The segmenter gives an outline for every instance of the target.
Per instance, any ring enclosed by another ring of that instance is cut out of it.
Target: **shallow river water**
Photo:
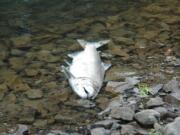
[[[149,86],[156,84],[163,84],[175,77],[179,81],[180,49],[180,2],[177,0],[113,0],[35,0],[0,0],[0,133],[10,133],[15,131],[17,124],[24,124],[29,126],[29,133],[36,133],[42,130],[43,134],[53,129],[84,134],[88,134],[88,125],[104,119],[104,117],[99,117],[98,113],[104,110],[117,94],[108,89],[105,85],[110,81],[124,81],[127,76],[130,77],[134,76],[139,77],[140,82]],[[78,44],[76,39],[84,39],[90,41],[96,41],[104,39],[111,39],[110,43],[101,49],[102,53],[102,60],[113,64],[106,74],[104,85],[96,99],[91,104],[96,105],[91,107],[86,106],[90,101],[81,100],[73,93],[60,69],[60,65],[64,64],[65,59],[69,60],[66,54],[83,49]],[[128,99],[129,94],[124,97]]]

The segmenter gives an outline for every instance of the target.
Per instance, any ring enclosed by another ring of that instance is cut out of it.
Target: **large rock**
[[[109,135],[110,133],[110,131],[105,129],[101,127],[99,128],[97,128],[91,129],[91,135]]]
[[[110,112],[110,116],[116,119],[121,119],[126,121],[130,121],[133,120],[134,115],[134,111],[129,107],[118,107],[120,108],[116,108],[112,109],[111,114]]]
[[[137,134],[136,128],[134,126],[130,125],[122,125],[121,128],[121,135],[133,135]]]
[[[174,105],[175,106],[180,107],[180,92],[179,81],[175,80],[177,79],[172,79],[172,80],[168,82],[168,83],[164,85],[163,89],[167,92],[172,92],[165,97],[165,101],[169,103]]]
[[[153,98],[151,98],[146,104],[148,108],[159,106],[163,105],[164,103],[162,99],[163,98],[157,97]]]
[[[180,117],[177,117],[174,122],[170,123],[166,125],[164,131],[164,135],[179,135],[180,133]]]
[[[146,109],[148,110],[144,110],[135,114],[135,119],[141,124],[145,126],[151,126],[155,123],[159,121],[158,120],[160,117],[160,113],[156,111],[151,109]]]

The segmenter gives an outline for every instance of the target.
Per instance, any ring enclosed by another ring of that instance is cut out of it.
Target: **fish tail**
[[[94,47],[98,48],[110,42],[110,40],[101,40],[97,42],[89,42],[82,39],[77,39],[78,42],[84,49],[85,47],[90,45],[91,46],[96,46]]]

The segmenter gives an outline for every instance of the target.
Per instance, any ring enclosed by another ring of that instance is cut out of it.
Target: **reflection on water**
[[[104,109],[114,95],[105,91],[104,87],[96,100],[96,107],[93,109],[86,109],[80,104],[79,100],[71,91],[63,75],[60,71],[60,66],[67,57],[67,53],[73,51],[81,49],[75,40],[79,38],[90,40],[111,39],[112,42],[102,51],[112,55],[104,59],[112,62],[113,66],[106,75],[106,80],[122,80],[124,76],[121,76],[122,72],[126,74],[133,72],[144,77],[143,81],[150,84],[162,82],[171,77],[176,76],[179,72],[176,66],[179,64],[177,59],[179,56],[179,36],[180,8],[178,0],[154,1],[138,0],[139,1],[130,0],[115,0],[111,1],[107,0],[86,0],[82,1],[78,0],[55,0],[51,1],[47,0],[1,0],[0,3],[0,64],[0,111],[0,133],[7,129],[7,124],[13,124],[22,123],[32,125],[32,131],[37,128],[44,129],[42,128],[60,127],[66,130],[80,130],[76,128],[78,127],[89,124],[98,120],[97,113]]]

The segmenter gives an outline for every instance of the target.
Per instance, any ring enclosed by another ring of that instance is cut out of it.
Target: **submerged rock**
[[[31,41],[31,35],[27,34],[24,34],[24,35],[17,37],[15,37],[11,38],[11,40],[16,48],[29,48],[30,46],[30,44],[29,44]]]
[[[177,117],[174,122],[170,123],[166,125],[164,131],[164,135],[179,135],[180,131],[180,117]]]
[[[158,121],[160,117],[160,113],[154,110],[150,109],[145,109],[147,110],[143,110],[135,114],[135,119],[141,124],[145,126],[151,126],[155,123],[158,122]]]
[[[32,90],[28,90],[26,93],[27,97],[30,99],[38,99],[43,97],[43,92],[41,90],[37,89],[30,89]]]

